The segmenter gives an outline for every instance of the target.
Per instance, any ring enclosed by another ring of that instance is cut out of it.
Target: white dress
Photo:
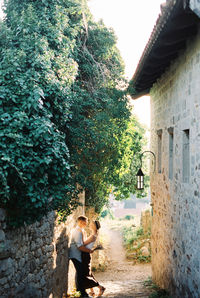
[[[91,249],[93,248],[97,238],[97,235],[93,235],[95,238],[95,240],[86,245],[86,248]]]

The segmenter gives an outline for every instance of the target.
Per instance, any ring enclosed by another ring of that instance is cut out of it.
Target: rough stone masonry
[[[14,230],[8,230],[6,227],[6,215],[4,210],[0,208],[0,298],[14,297],[21,298],[45,298],[49,297],[62,298],[63,294],[67,294],[68,281],[71,277],[72,272],[68,274],[68,269],[69,265],[68,258],[68,243],[70,231],[74,227],[75,221],[77,216],[84,213],[84,207],[80,207],[71,215],[70,215],[65,223],[58,224],[55,211],[50,213],[40,221],[28,226]],[[80,201],[84,202],[84,194]]]
[[[188,40],[186,50],[182,51],[177,59],[172,63],[170,67],[154,85],[151,91],[151,150],[156,153],[156,174],[152,170],[151,179],[153,212],[152,235],[152,256],[153,278],[161,287],[170,289],[175,296],[173,297],[200,297],[200,255],[199,251],[200,243],[200,226],[199,222],[200,216],[200,44],[199,31],[196,37]]]

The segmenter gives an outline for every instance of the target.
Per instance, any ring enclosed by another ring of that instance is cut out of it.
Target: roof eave
[[[135,99],[145,95],[149,94],[151,88],[160,76],[164,73],[171,63],[185,46],[188,38],[197,33],[197,24],[199,20],[198,16],[192,11],[188,1],[186,2],[182,0],[168,0],[166,5],[158,19],[148,42],[144,50],[134,75],[130,83],[130,90],[135,90],[129,94]]]

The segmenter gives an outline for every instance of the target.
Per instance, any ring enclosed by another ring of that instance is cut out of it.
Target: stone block
[[[35,253],[35,255],[38,259],[42,254],[42,251],[40,247]]]
[[[47,233],[45,232],[50,230],[50,227],[48,221],[45,221],[47,222],[43,222],[45,223],[41,226],[40,231],[44,233],[45,234]]]
[[[0,272],[5,272],[12,267],[12,261],[9,257],[8,259],[0,260],[0,266],[1,264],[0,268]]]
[[[39,259],[40,266],[41,264],[42,266],[47,263],[48,259],[49,258],[45,255],[42,255]]]
[[[1,261],[1,260],[6,259],[7,259],[12,256],[12,253],[9,246],[8,246],[7,242],[4,242],[0,243],[0,263]]]
[[[45,247],[45,252],[51,252],[51,254],[54,250],[54,245],[52,244],[53,245],[49,245]]]
[[[40,284],[41,288],[44,288],[46,284],[46,282],[43,276],[40,281]]]
[[[5,241],[5,234],[3,230],[0,230],[0,243]]]
[[[22,257],[19,261],[19,268],[22,268],[24,266],[25,262],[25,258]]]
[[[0,285],[3,286],[7,283],[7,278],[5,277],[3,278],[1,278],[0,281]]]
[[[48,269],[54,268],[53,267],[53,259],[48,259],[47,265]]]
[[[41,248],[43,245],[43,243],[42,238],[38,238],[36,241],[36,246]]]
[[[36,247],[36,245],[35,241],[32,241],[31,244],[31,251],[34,251]]]
[[[29,273],[27,277],[28,284],[29,283],[36,281],[35,280],[35,276],[33,274]]]
[[[50,259],[52,257],[52,253],[49,252],[45,255]]]
[[[15,296],[18,298],[40,298],[39,292],[37,288],[36,289],[34,283],[33,285],[29,284],[31,285],[25,284],[27,285],[22,285],[18,287],[15,293]]]
[[[5,219],[6,213],[4,209],[0,208],[0,222],[3,222]]]
[[[52,238],[50,237],[46,237],[46,236],[42,238],[44,246],[49,245],[53,244],[52,243]]]
[[[26,263],[29,259],[29,256],[27,252],[24,256]]]
[[[15,276],[15,281],[16,283],[20,283],[21,280],[23,280],[23,276],[21,271],[18,271],[16,275]]]
[[[149,249],[145,246],[143,247],[142,247],[140,251],[141,251],[142,256],[149,256],[150,254],[150,253]]]
[[[4,289],[7,290],[11,287],[10,286],[8,282],[4,285]]]
[[[14,273],[14,269],[12,266],[10,267],[6,270],[6,274],[9,280],[11,280],[13,277]]]
[[[37,260],[31,260],[30,263],[30,272],[32,272],[37,268],[36,261]]]

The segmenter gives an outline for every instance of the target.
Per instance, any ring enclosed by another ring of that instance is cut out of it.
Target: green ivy
[[[0,134],[1,138],[0,147],[0,207],[7,209],[9,225],[18,226],[31,223],[41,218],[51,210],[58,210],[61,219],[65,220],[67,216],[78,204],[77,193],[77,184],[86,190],[86,204],[95,207],[97,212],[105,205],[111,192],[115,194],[118,199],[128,197],[130,192],[135,192],[135,172],[139,162],[139,155],[142,149],[144,130],[131,114],[126,88],[127,83],[124,77],[124,66],[119,52],[116,46],[116,38],[113,30],[106,27],[102,21],[94,22],[85,0],[5,0],[5,19],[0,25]]]
[[[44,1],[11,0],[6,2],[5,10],[6,16],[5,22],[1,26],[0,34],[5,38],[1,39],[0,60],[0,133],[1,138],[0,147],[0,181],[1,185],[0,192],[1,206],[7,210],[10,225],[15,226],[21,225],[25,222],[30,223],[40,218],[51,210],[62,210],[64,207],[67,215],[71,210],[77,206],[74,182],[72,180],[70,170],[70,156],[66,141],[66,122],[70,117],[70,104],[68,96],[71,86],[77,73],[77,63],[71,56],[74,47],[77,30],[76,26],[69,28],[69,15],[79,8],[75,5],[71,7],[66,2],[48,0]]]

